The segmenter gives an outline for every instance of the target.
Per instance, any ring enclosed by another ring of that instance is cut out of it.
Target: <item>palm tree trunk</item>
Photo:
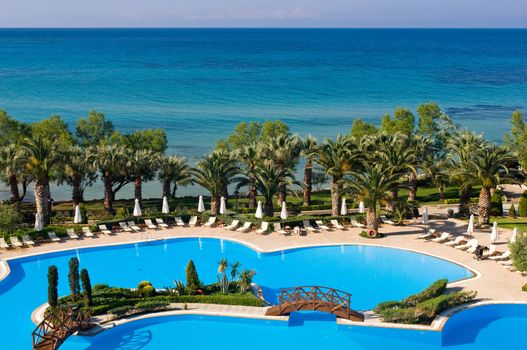
[[[20,196],[18,187],[18,183],[17,179],[16,174],[12,174],[9,178],[9,183],[11,194],[11,199],[10,197],[11,202],[15,203],[20,201]]]
[[[395,212],[395,204],[398,198],[398,187],[399,186],[395,185],[390,192],[390,197],[388,202],[386,206],[386,210],[391,212]]]
[[[271,218],[274,214],[274,210],[272,197],[266,199],[264,203],[263,212],[265,216],[270,216]]]
[[[409,188],[408,201],[416,201],[416,195],[418,186],[417,183],[417,174],[413,171],[411,171],[409,175]]]
[[[37,213],[40,214],[44,224],[45,225],[49,224],[49,200],[50,196],[49,189],[49,180],[46,178],[42,179],[37,179],[34,186],[34,191]]]
[[[373,229],[377,234],[378,230],[378,221],[375,207],[368,207],[366,211],[366,218],[367,226],[368,230]]]
[[[440,201],[444,201],[446,198],[444,187],[444,185],[443,187],[442,185],[438,187],[439,195],[439,197]]]
[[[459,213],[463,215],[468,216],[470,215],[470,208],[469,210],[470,202],[470,197],[472,190],[472,186],[468,185],[463,189],[461,191],[460,196]]]
[[[80,204],[82,197],[81,182],[80,177],[76,173],[72,178],[72,194],[73,208],[75,209],[76,206]]]
[[[141,176],[136,176],[134,182],[134,193],[135,199],[137,199],[138,200],[141,207],[142,207],[142,180]]]
[[[109,172],[105,172],[103,177],[104,185],[104,208],[107,214],[112,216],[114,212],[113,207],[114,194],[112,188],[111,174]]]
[[[164,177],[163,180],[163,196],[166,196],[167,198],[171,197],[171,181],[170,177]]]
[[[304,168],[303,190],[303,205],[306,206],[311,205],[312,180],[312,160],[307,160],[306,164]]]
[[[334,177],[333,176],[331,187],[332,210],[332,216],[337,216],[339,215],[339,211],[340,191],[340,184],[338,183],[339,179]]]
[[[279,166],[281,183],[280,184],[278,194],[278,198],[277,202],[280,206],[282,202],[286,201],[287,192],[285,181],[285,164],[280,162]]]
[[[211,206],[210,213],[213,217],[214,216],[218,215],[219,210],[219,206],[220,196],[218,195],[213,195],[211,198]]]
[[[257,189],[255,186],[255,181],[254,177],[249,177],[249,208],[253,209],[256,208],[257,204]]]
[[[484,225],[489,224],[490,215],[491,199],[490,189],[486,188],[483,187],[480,192],[479,199],[479,216],[478,221],[480,225]]]

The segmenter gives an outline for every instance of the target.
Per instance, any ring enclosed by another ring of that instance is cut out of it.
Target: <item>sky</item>
[[[0,0],[0,27],[527,27],[527,0]]]

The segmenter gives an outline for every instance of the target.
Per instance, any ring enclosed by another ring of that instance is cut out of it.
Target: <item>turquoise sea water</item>
[[[58,113],[72,125],[76,119],[93,109],[101,110],[124,132],[146,127],[164,127],[168,132],[169,152],[187,156],[192,162],[210,150],[218,138],[223,137],[240,121],[281,118],[287,122],[293,131],[303,135],[310,133],[320,138],[348,132],[355,117],[377,122],[382,114],[401,106],[413,109],[421,102],[436,101],[459,123],[485,134],[490,139],[499,141],[507,129],[511,111],[527,107],[527,30],[298,29],[0,29],[0,108],[25,121],[35,121]],[[101,194],[99,190],[86,193],[88,198]],[[55,193],[55,200],[70,196]],[[159,195],[158,184],[150,194]]]
[[[193,258],[201,280],[205,283],[217,282],[217,267],[220,259],[225,258],[231,262],[239,261],[243,268],[254,269],[257,273],[253,281],[262,286],[266,298],[273,302],[280,288],[308,285],[322,285],[352,293],[352,307],[358,310],[370,309],[381,301],[401,299],[424,288],[437,279],[446,278],[452,281],[472,276],[468,270],[447,261],[424,255],[395,249],[364,246],[334,246],[297,249],[268,254],[258,253],[245,246],[233,242],[214,239],[193,239],[189,238],[140,244],[131,244],[114,247],[75,250],[8,261],[12,272],[0,284],[0,310],[5,317],[0,317],[0,329],[9,329],[10,337],[3,337],[0,349],[30,349],[30,335],[34,327],[30,318],[32,311],[47,300],[47,270],[50,265],[57,265],[59,272],[59,295],[68,295],[67,271],[69,258],[75,257],[79,259],[81,268],[88,268],[93,284],[100,283],[133,288],[142,280],[150,280],[157,289],[173,285],[173,280],[185,280],[184,270],[188,260]]]

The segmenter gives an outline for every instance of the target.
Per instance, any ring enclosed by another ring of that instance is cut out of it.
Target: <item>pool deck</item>
[[[78,248],[139,242],[148,239],[184,238],[194,237],[221,238],[245,244],[256,250],[263,252],[276,251],[299,247],[349,244],[372,245],[404,249],[418,252],[442,258],[464,266],[475,273],[475,277],[450,283],[448,288],[476,290],[479,298],[486,303],[514,302],[527,303],[527,293],[521,291],[521,286],[527,282],[527,277],[508,270],[500,264],[492,260],[475,261],[472,255],[445,245],[417,239],[415,238],[425,230],[423,224],[413,223],[406,226],[383,225],[380,230],[387,237],[380,239],[370,239],[359,237],[360,229],[337,230],[317,233],[310,233],[305,236],[282,236],[276,233],[261,235],[254,233],[243,233],[224,230],[223,228],[185,227],[156,230],[140,233],[120,233],[113,235],[100,235],[96,238],[84,238],[77,240],[64,240],[59,243],[43,243],[31,248],[18,248],[0,252],[0,258],[3,262],[0,266],[0,281],[10,273],[7,260],[19,257],[40,254],[48,252]],[[467,228],[463,221],[451,220],[433,220],[429,225],[439,231],[445,231],[455,234],[463,234]],[[511,233],[510,230],[500,229],[500,239],[496,242],[499,251],[508,250],[507,243]],[[477,231],[473,236],[483,245],[490,245],[490,231]],[[210,314],[234,316],[236,307],[228,312],[213,307]],[[367,323],[374,324],[379,322],[370,318]],[[238,315],[252,313],[247,309]],[[436,330],[442,326],[438,323]],[[212,308],[208,306],[199,309]]]

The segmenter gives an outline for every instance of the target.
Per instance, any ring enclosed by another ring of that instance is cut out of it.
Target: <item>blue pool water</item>
[[[148,279],[158,288],[172,285],[173,280],[184,279],[184,269],[188,259],[193,259],[201,279],[206,283],[216,282],[217,262],[223,257],[232,262],[239,261],[243,267],[253,269],[257,272],[254,281],[264,287],[265,296],[272,301],[279,288],[302,285],[321,285],[335,288],[352,293],[352,306],[359,310],[369,309],[382,301],[399,299],[422,289],[439,278],[447,278],[452,281],[472,276],[471,272],[458,265],[434,257],[396,249],[366,246],[336,246],[305,248],[267,254],[258,253],[243,245],[225,240],[188,238],[148,243],[69,251],[19,259],[10,261],[11,273],[0,285],[0,309],[3,315],[10,315],[0,318],[0,329],[9,329],[13,337],[2,340],[10,343],[12,349],[24,349],[30,346],[30,334],[34,326],[30,319],[31,312],[47,299],[47,270],[49,265],[57,265],[60,277],[59,287],[61,296],[67,294],[67,262],[73,256],[79,257],[81,267],[88,268],[93,284],[100,283],[126,287],[135,287],[139,281]]]

